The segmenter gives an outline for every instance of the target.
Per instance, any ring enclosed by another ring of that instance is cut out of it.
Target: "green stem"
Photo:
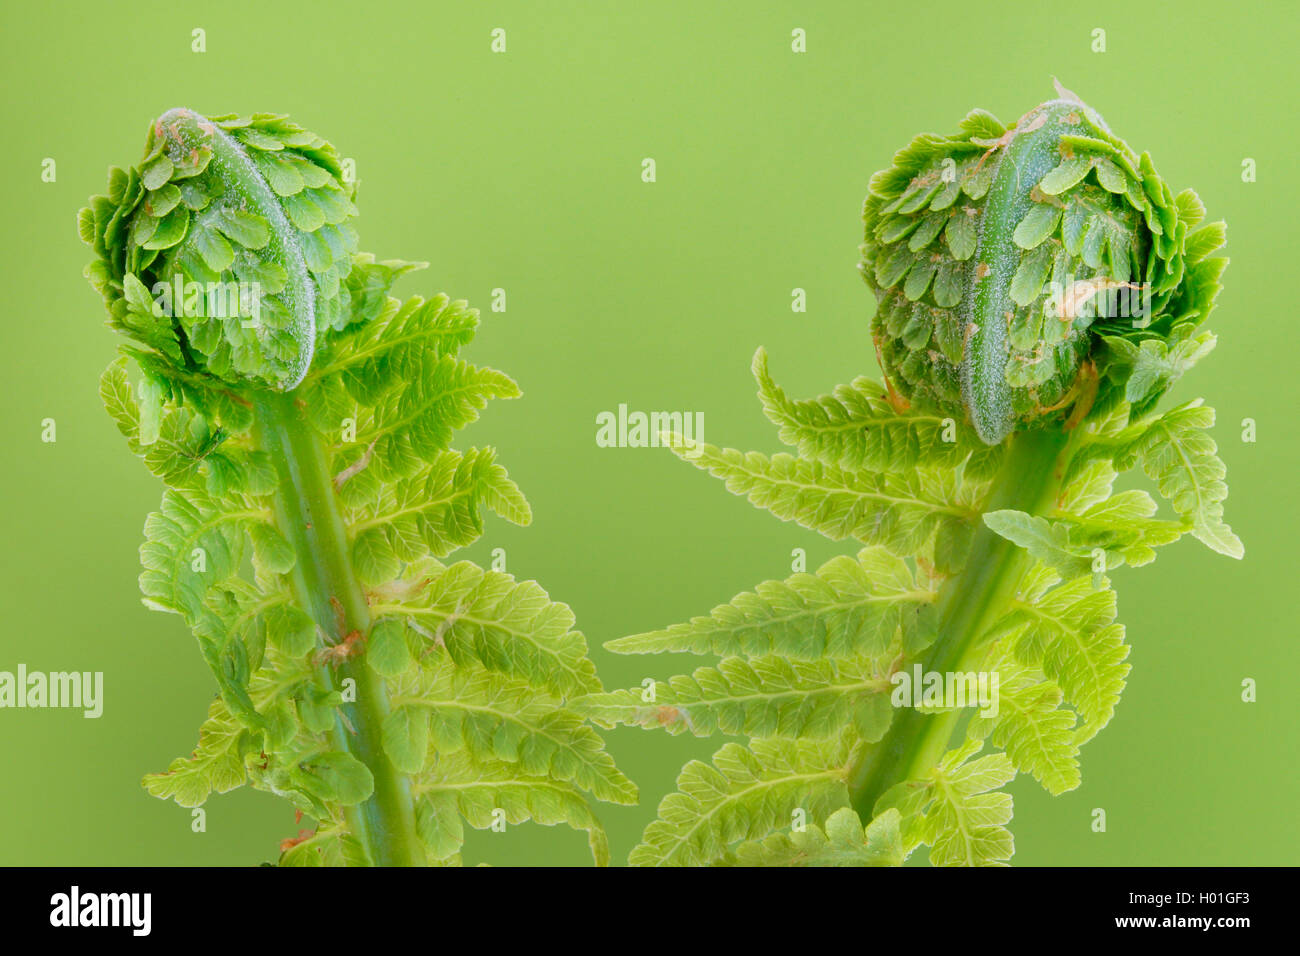
[[[371,626],[369,607],[351,562],[347,536],[334,488],[325,447],[291,394],[263,392],[255,400],[259,445],[271,455],[279,480],[276,502],[277,523],[298,557],[290,577],[295,595],[322,633],[341,641],[354,631],[366,636]],[[382,745],[382,725],[390,707],[385,682],[365,664],[363,656],[337,666],[321,665],[318,677],[339,690],[349,678],[355,683],[355,699],[341,705],[333,733],[337,748],[352,754],[369,768],[374,779],[374,793],[360,805],[344,808],[351,834],[365,847],[373,864],[381,866],[418,866],[426,863],[417,832],[409,779],[394,767]]]
[[[1025,552],[981,523],[976,532],[963,571],[946,581],[939,595],[939,633],[922,662],[926,672],[948,673],[969,670],[984,649],[978,640],[1005,611],[1030,560]],[[870,818],[877,799],[897,783],[922,777],[949,751],[953,734],[968,713],[959,709],[930,714],[909,707],[898,712],[884,740],[865,748],[848,774],[852,804],[864,820]],[[1057,427],[1014,433],[983,511],[1013,509],[1041,515],[1052,506],[1059,490],[1068,435]]]

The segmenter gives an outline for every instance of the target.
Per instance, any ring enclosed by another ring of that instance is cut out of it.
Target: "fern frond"
[[[1131,667],[1126,661],[1130,649],[1124,642],[1124,627],[1116,622],[1116,596],[1109,588],[1098,590],[1085,578],[1059,584],[1056,573],[1045,566],[1031,570],[1006,615],[994,626],[993,633],[1013,648],[1016,658],[1026,665],[1040,665],[1047,676],[1056,682],[1083,722],[1075,737],[1080,745],[1109,723]]]
[[[483,532],[482,505],[519,526],[531,522],[531,509],[518,487],[496,461],[494,448],[459,451],[446,450],[436,454],[431,462],[411,477],[381,484],[361,482],[340,497],[348,507],[345,515],[353,535],[358,567],[365,583],[376,584],[393,579],[402,562],[416,561],[428,554],[441,558],[476,541]]]
[[[924,611],[936,598],[929,581],[919,579],[903,560],[878,547],[862,548],[856,559],[843,556],[830,560],[813,574],[797,574],[785,580],[766,583],[714,609],[710,615],[662,630],[608,641],[608,648],[620,653],[653,653],[686,651],[724,656],[778,654],[803,659],[882,653],[898,627],[923,628],[929,620]]]
[[[174,759],[165,772],[145,775],[143,783],[147,791],[155,797],[174,800],[180,807],[193,808],[203,805],[211,793],[226,793],[243,785],[246,781],[244,758],[250,739],[248,731],[228,710],[221,699],[217,697],[209,707],[208,716],[200,728],[198,742],[190,757]]]
[[[865,544],[879,544],[900,555],[910,555],[942,525],[969,523],[976,514],[968,505],[939,496],[934,485],[916,474],[850,472],[819,462],[810,462],[781,453],[770,457],[757,452],[745,453],[675,437],[672,448],[680,458],[725,481],[727,489],[785,521],[792,521],[836,541],[853,537]]]
[[[1206,433],[1215,423],[1215,411],[1195,400],[1168,411],[1147,425],[1127,451],[1125,458],[1134,457],[1177,513],[1190,522],[1192,535],[1217,552],[1240,559],[1245,552],[1240,540],[1223,521],[1224,501],[1229,493],[1225,483],[1226,467],[1217,454],[1217,443]]]
[[[402,381],[401,387],[388,387],[365,404],[350,399],[352,394],[326,384],[330,379],[308,384],[304,398],[319,429],[336,444],[336,471],[341,472],[367,457],[368,463],[362,473],[384,480],[411,476],[443,450],[449,448],[454,432],[477,420],[479,412],[494,398],[518,398],[520,391],[512,379],[497,370],[477,367],[451,355],[421,352],[412,361],[411,378]],[[340,440],[346,421],[355,421],[355,434],[350,441]],[[346,381],[346,371],[339,374]]]
[[[343,867],[372,866],[373,864],[360,842],[343,827],[331,824],[318,826],[315,831],[302,831],[299,837],[283,841],[278,865],[285,867]]]
[[[269,536],[278,534],[270,523],[272,516],[270,509],[242,500],[230,502],[211,498],[200,492],[182,493],[169,490],[162,499],[160,510],[151,514],[145,523],[145,540],[140,549],[143,571],[140,578],[141,589],[153,608],[181,613],[192,621],[199,615],[209,589],[238,573],[252,528],[259,527]],[[288,568],[281,562],[283,539],[273,539],[266,552],[273,552],[281,572],[289,570],[293,562],[292,551],[287,554]]]
[[[626,804],[636,802],[637,788],[616,768],[599,735],[576,713],[564,708],[559,698],[548,696],[527,683],[456,664],[444,653],[408,676],[396,680],[392,701],[395,715],[401,715],[402,736],[386,733],[385,746],[391,756],[403,761],[412,734],[427,736],[431,755],[466,752],[475,761],[496,761],[514,765],[525,775],[569,782],[600,800]]]
[[[422,372],[426,355],[436,358],[453,357],[473,339],[479,324],[479,313],[462,300],[452,301],[443,294],[428,300],[416,295],[400,302],[388,295],[392,283],[398,275],[411,270],[413,264],[401,263],[387,271],[384,282],[376,286],[376,314],[373,320],[352,326],[346,333],[329,339],[315,360],[308,377],[311,382],[326,383],[332,379],[358,402],[368,404],[385,392],[417,377]]]
[[[1123,564],[1138,568],[1156,559],[1155,548],[1177,541],[1185,529],[1182,523],[1152,518],[1156,510],[1155,502],[1142,490],[1130,490],[1115,495],[1077,514],[1054,514],[1049,518],[1011,510],[989,511],[984,516],[985,522],[992,530],[1023,548],[1034,558],[1050,565],[1067,578],[1111,570]]]
[[[519,582],[504,572],[486,571],[466,561],[445,568],[432,562],[420,566],[410,579],[373,593],[371,610],[378,622],[393,618],[408,626],[421,655],[435,646],[443,646],[457,666],[478,666],[529,682],[563,696],[576,696],[601,689],[582,634],[573,629],[574,617],[567,605],[551,601],[540,585],[530,581]]]
[[[881,674],[882,662],[868,657],[792,661],[781,655],[750,658],[726,657],[715,667],[698,668],[691,676],[672,677],[665,687],[656,685],[650,701],[644,688],[589,695],[574,702],[574,708],[601,726],[612,727],[619,724],[663,728],[673,735],[688,731],[703,737],[717,732],[754,737],[825,738],[835,736],[852,724],[861,736],[879,739],[893,714],[888,700],[889,680]]]
[[[1035,669],[1016,666],[1003,658],[989,665],[999,673],[996,715],[977,714],[967,729],[972,740],[990,738],[993,744],[1003,749],[1017,771],[1031,775],[1051,794],[1058,795],[1078,787],[1082,780],[1078,758],[1080,741],[1074,729],[1077,719],[1073,712],[1062,708],[1063,694],[1059,687]]]
[[[149,470],[172,489],[202,491],[219,497],[229,491],[261,496],[274,491],[276,480],[267,455],[253,447],[247,435],[241,433],[242,415],[229,411],[237,407],[224,392],[188,390],[187,404],[163,406],[168,396],[147,378],[133,391],[128,378],[125,356],[108,366],[100,378],[99,396],[134,454],[140,456]],[[136,392],[142,393],[146,401],[137,401]],[[235,418],[235,429],[227,424]]]
[[[899,829],[900,816],[897,810],[889,810],[875,818],[864,828],[856,813],[847,807],[834,812],[826,821],[824,830],[814,824],[807,825],[806,829],[788,834],[774,834],[762,840],[743,843],[736,848],[734,861],[736,865],[751,867],[839,867],[898,866],[903,863],[905,855]]]
[[[997,454],[982,443],[963,421],[915,411],[899,412],[890,404],[885,388],[863,376],[846,385],[838,386],[830,395],[795,401],[770,377],[766,350],[759,348],[751,363],[765,414],[779,429],[780,441],[796,449],[800,458],[849,470],[904,471],[922,462],[933,468],[957,468],[976,452],[982,457]]]
[[[924,842],[930,846],[930,860],[933,865],[948,866],[1005,865],[1014,853],[1014,841],[1006,825],[1012,818],[1012,797],[998,789],[1014,779],[1015,770],[1007,754],[998,753],[970,759],[979,749],[978,745],[966,745],[946,755],[930,774],[933,799],[925,815],[921,830]]]
[[[494,761],[475,761],[466,752],[442,754],[414,783],[418,825],[433,858],[440,861],[459,855],[463,841],[462,820],[474,828],[485,829],[499,824],[498,813],[508,825],[530,821],[547,826],[561,824],[586,832],[596,866],[609,864],[608,838],[589,802],[576,787],[553,778],[522,773],[517,764]]]
[[[711,765],[698,761],[687,763],[677,781],[678,792],[670,794],[660,803],[658,818],[647,827],[641,844],[634,849],[628,861],[633,865],[665,866],[704,865],[725,859],[730,843],[764,836],[772,830],[789,824],[796,809],[815,819],[824,818],[847,803],[848,795],[844,780],[848,750],[843,741],[796,741],[779,738],[753,740],[750,749],[731,742],[714,754]]]

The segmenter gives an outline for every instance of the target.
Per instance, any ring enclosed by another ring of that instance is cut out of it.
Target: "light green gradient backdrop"
[[[1207,396],[1221,414],[1217,434],[1232,477],[1228,517],[1248,546],[1244,564],[1213,555],[1189,539],[1145,569],[1115,576],[1135,669],[1114,723],[1084,751],[1084,786],[1057,800],[1018,780],[1015,827],[1019,864],[1276,864],[1296,862],[1295,610],[1296,336],[1294,13],[1287,5],[1097,3],[1055,14],[1048,4],[893,3],[875,17],[867,4],[309,3],[6,4],[0,22],[4,291],[0,496],[3,529],[0,666],[106,671],[106,715],[94,722],[69,712],[0,711],[0,864],[247,864],[270,858],[295,827],[285,803],[249,790],[209,801],[207,833],[191,834],[188,812],[145,796],[137,780],[191,748],[213,684],[178,618],[145,612],[136,593],[138,536],[161,488],[125,448],[96,399],[96,377],[115,352],[98,297],[79,276],[88,254],[75,237],[75,213],[113,165],[138,159],[149,119],[177,104],[209,112],[286,111],[358,161],[363,249],[434,264],[402,282],[404,293],[444,291],[486,308],[493,287],[508,289],[508,313],[487,313],[471,358],[513,373],[526,397],[492,407],[462,441],[495,444],[535,506],[535,525],[522,531],[493,520],[473,558],[504,546],[512,573],[536,579],[575,610],[608,686],[626,686],[690,663],[612,657],[598,647],[603,640],[685,619],[788,569],[792,547],[805,546],[814,567],[837,549],[752,508],[662,450],[597,449],[594,415],[618,407],[703,410],[710,441],[774,452],[748,370],[754,348],[767,345],[776,379],[802,397],[876,369],[868,334],[869,295],[855,272],[859,206],[870,175],[919,130],[949,130],[974,105],[1010,120],[1051,93],[1052,74],[1092,103],[1137,149],[1149,149],[1174,189],[1195,185],[1214,216],[1228,219],[1233,263],[1214,323],[1222,344],[1173,397]],[[621,861],[686,759],[711,753],[714,743],[621,730],[610,747],[644,792],[640,808],[602,810]],[[474,834],[469,855],[496,863],[573,863],[587,858],[581,834],[523,826],[506,835]],[[508,29],[508,54],[489,53],[489,30]],[[1242,677],[1259,680],[1259,703],[1239,701]],[[1110,832],[1090,832],[1090,808],[1106,808]],[[808,290],[808,314],[790,313],[791,288]],[[42,418],[58,419],[58,443],[39,443]],[[1257,419],[1259,443],[1241,444],[1239,421]],[[807,30],[808,53],[790,53],[791,28]],[[41,158],[57,159],[58,183],[40,182]],[[207,29],[207,53],[190,53],[191,28]],[[1258,160],[1258,183],[1241,183],[1241,159]],[[640,161],[656,158],[658,183],[641,183]],[[1107,29],[1109,52],[1090,52],[1093,28]]]

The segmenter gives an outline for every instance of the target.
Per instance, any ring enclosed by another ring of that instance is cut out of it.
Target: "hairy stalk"
[[[1004,613],[1022,575],[1031,562],[1028,553],[982,524],[976,533],[963,571],[946,581],[940,593],[938,635],[923,665],[928,672],[950,673],[968,670],[983,650],[979,640],[993,622]],[[904,781],[921,778],[934,767],[951,745],[953,735],[970,712],[957,708],[930,715],[914,707],[899,712],[882,742],[862,747],[848,776],[853,809],[869,820],[877,799],[892,787]],[[1015,509],[1032,515],[1044,513],[1056,498],[1062,479],[1064,453],[1070,435],[1056,428],[1019,432],[1011,438],[984,510]]]
[[[352,634],[368,635],[371,623],[367,602],[349,556],[347,538],[324,449],[292,395],[261,392],[256,399],[256,437],[261,448],[270,454],[279,479],[275,510],[277,525],[298,557],[291,575],[293,592],[314,621],[327,646],[339,645]],[[374,793],[361,804],[344,808],[348,825],[376,866],[412,866],[424,864],[424,854],[417,833],[409,779],[395,768],[382,747],[382,725],[390,710],[388,693],[381,678],[360,658],[343,662],[340,666],[318,665],[319,680],[338,691],[346,680],[354,681],[355,700],[344,697],[335,720],[333,735],[338,750],[349,752],[368,767],[374,779]]]

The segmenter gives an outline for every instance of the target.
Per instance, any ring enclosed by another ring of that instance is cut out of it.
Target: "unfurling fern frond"
[[[101,397],[129,446],[167,486],[161,507],[146,520],[140,585],[148,607],[181,615],[193,632],[219,689],[193,754],[144,779],[149,792],[190,807],[245,783],[278,794],[317,823],[311,834],[285,841],[280,862],[287,865],[459,863],[463,829],[530,820],[585,830],[597,863],[608,863],[608,847],[593,801],[634,802],[637,789],[614,765],[597,733],[570,703],[601,688],[572,614],[535,584],[462,562],[447,566],[438,561],[482,537],[487,510],[520,526],[531,522],[529,504],[489,448],[452,449],[452,440],[491,400],[520,394],[508,375],[461,359],[478,325],[477,311],[445,297],[400,301],[389,294],[397,277],[423,266],[356,252],[354,192],[331,145],[278,115],[207,118],[188,110],[171,110],[151,126],[144,159],[135,169],[111,171],[108,195],[93,198],[78,227],[97,255],[86,274],[106,300],[110,324],[129,340],[101,380]],[[129,382],[128,358],[141,372],[138,386]]]
[[[1177,195],[1077,97],[1062,89],[1009,128],[976,110],[953,136],[920,136],[873,179],[865,206],[862,272],[878,303],[872,330],[885,381],[859,379],[817,399],[793,400],[773,381],[762,349],[752,363],[763,410],[796,455],[747,453],[677,439],[673,450],[761,508],[835,541],[853,539],[869,547],[811,573],[761,585],[691,622],[611,641],[608,648],[623,653],[689,652],[722,658],[687,675],[579,699],[575,706],[599,723],[748,738],[725,746],[710,765],[689,763],[632,857],[632,863],[819,866],[896,864],[924,844],[934,865],[997,865],[1012,859],[1011,797],[1001,789],[1020,772],[1056,795],[1080,786],[1080,748],[1111,720],[1129,672],[1128,647],[1107,574],[1118,566],[1142,567],[1186,532],[1227,556],[1242,557],[1242,545],[1223,521],[1224,466],[1208,433],[1214,414],[1197,400],[1161,413],[1158,401],[1215,343],[1200,327],[1212,310],[1226,260],[1215,255],[1226,237],[1222,223],[1201,225],[1205,210],[1190,189]],[[1171,507],[1165,515],[1146,491],[1113,489],[1118,473],[1140,466]]]

